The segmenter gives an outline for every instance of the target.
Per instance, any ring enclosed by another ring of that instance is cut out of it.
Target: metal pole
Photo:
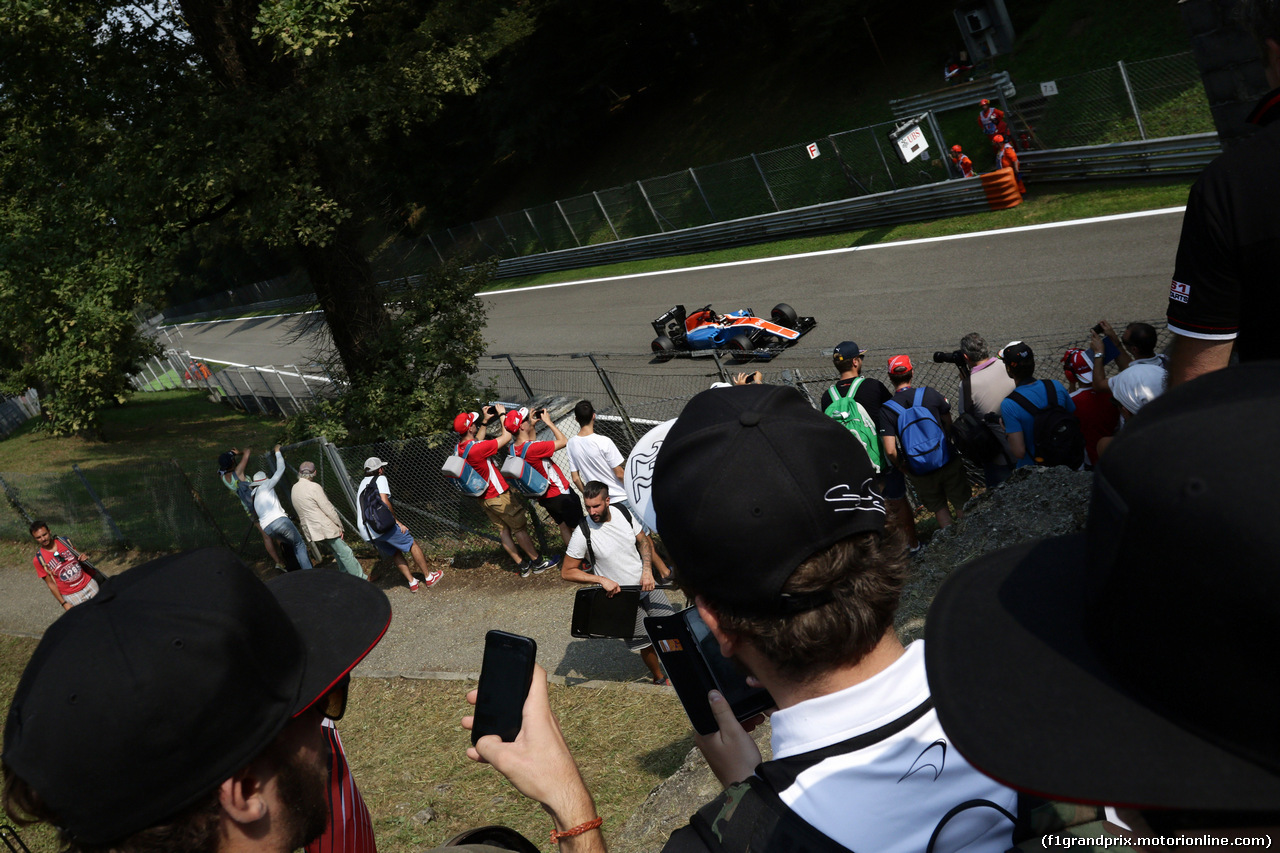
[[[244,383],[245,387],[249,394],[253,399],[260,414],[267,414],[261,400],[257,394],[253,389],[251,384],[245,378],[242,370],[237,369],[236,373],[240,380]]]
[[[870,130],[869,132],[874,143],[892,187],[896,190],[897,186],[878,139],[878,135],[874,130]]]
[[[606,221],[614,235],[615,240],[619,240],[620,238],[617,231],[612,222],[599,196],[598,192],[593,191],[593,195]]]
[[[284,378],[282,373],[278,370],[276,370],[276,374],[281,383],[292,402],[294,407],[295,413],[302,411],[302,408],[299,404],[297,399],[293,394]]]
[[[856,188],[864,194],[869,194],[869,192],[861,183],[857,181],[839,149],[834,136],[830,136],[826,137],[831,141],[833,148],[846,179]]]
[[[302,379],[304,387],[310,395],[313,400],[317,400],[318,399],[312,390],[305,376],[301,371],[296,364],[286,365],[293,368],[294,372],[298,374]]]
[[[688,171],[701,197],[704,202],[713,221],[718,221],[713,209],[699,181],[693,168],[689,168]]]
[[[555,205],[561,214],[563,219],[578,247],[581,247],[582,243],[578,238],[559,200],[555,200]]]
[[[346,468],[336,447],[328,441],[326,437],[321,436],[320,441],[322,449],[332,468],[343,492],[350,504],[351,511],[355,514],[358,503],[355,487],[350,478]]]
[[[948,146],[934,115],[933,111],[927,111],[924,115],[927,119],[938,145],[938,151],[944,163],[944,167],[947,171],[948,177],[960,177],[960,175],[955,173],[959,170],[947,155]]]
[[[157,376],[149,361],[143,364],[145,368],[150,371],[152,379],[148,386],[147,390],[152,391],[160,390],[159,386],[160,384]]]
[[[605,389],[620,417],[633,447],[638,441],[638,436],[622,403],[607,374],[597,361],[593,353],[586,353],[587,356],[595,367]]]
[[[513,256],[519,256],[518,248],[514,240],[501,221],[500,216],[495,216],[494,220],[503,234],[511,251]]]
[[[269,384],[260,367],[255,366],[253,369],[259,378],[263,381],[265,395],[262,399],[271,398],[279,411],[283,414],[283,410],[274,394],[271,390]],[[272,369],[268,366],[268,370]]]
[[[120,530],[81,470],[77,464],[73,464],[72,468],[91,498],[108,527],[116,543],[124,548],[129,544]]]
[[[500,359],[505,358],[508,362],[513,372],[515,378],[528,399],[532,399],[535,395],[522,372],[515,364],[510,354],[498,354],[490,357],[494,359]]]
[[[1121,60],[1117,63],[1121,76],[1137,125],[1140,137],[1143,141],[1147,139],[1139,108],[1136,99],[1124,62]]]
[[[637,181],[637,185],[655,221],[659,228],[660,234],[666,230],[663,227],[662,222],[644,188],[642,182]]]
[[[711,352],[717,368],[717,370],[721,380],[726,383],[731,383],[731,381],[721,359],[719,351],[713,349]]]
[[[780,211],[780,207],[775,197],[759,161],[756,155],[752,152],[751,157],[759,173],[763,183],[770,198],[775,207],[775,211]]]
[[[427,238],[430,245],[435,252],[441,264],[445,264],[445,260],[439,249],[436,245],[430,234],[427,234]]]
[[[551,249],[542,237],[527,208],[522,210],[533,231],[538,242],[542,244],[544,253]]]

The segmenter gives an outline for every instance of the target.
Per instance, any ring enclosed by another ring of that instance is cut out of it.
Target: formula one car
[[[660,362],[667,360],[680,351],[709,350],[727,350],[743,358],[768,359],[797,341],[817,324],[813,317],[798,317],[794,309],[786,303],[779,303],[771,311],[772,321],[757,317],[749,308],[726,314],[716,314],[709,305],[688,315],[683,305],[677,305],[654,320],[652,324],[657,335],[650,347]]]

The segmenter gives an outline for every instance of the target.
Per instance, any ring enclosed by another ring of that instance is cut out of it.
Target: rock
[[[416,823],[425,825],[437,818],[437,812],[433,809],[428,807],[421,810],[414,815],[412,819]]]

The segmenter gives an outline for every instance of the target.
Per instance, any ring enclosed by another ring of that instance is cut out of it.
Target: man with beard
[[[106,848],[122,853],[158,850],[282,853],[299,849],[323,834],[328,823],[329,759],[321,720],[342,715],[347,675],[380,640],[390,621],[390,604],[381,590],[350,575],[302,571],[264,584],[227,549],[205,549],[156,559],[113,578],[95,599],[69,611],[46,632],[21,679],[7,715],[2,759],[4,809],[16,823],[47,822],[59,828],[62,849],[75,853]],[[107,737],[75,737],[90,719]],[[191,605],[192,590],[199,591],[199,606]]]

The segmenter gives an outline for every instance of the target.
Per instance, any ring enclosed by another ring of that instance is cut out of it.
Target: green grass
[[[973,214],[940,220],[758,244],[710,252],[629,262],[496,280],[485,289],[496,290],[674,269],[941,236],[1185,205],[1191,179],[1171,179],[1137,183],[1094,183],[1086,185],[1050,185],[1038,188],[1033,183],[1023,204],[1008,210]]]
[[[499,823],[513,827],[544,849],[550,822],[540,807],[517,793],[495,770],[465,758],[470,735],[460,726],[460,717],[470,712],[464,696],[474,682],[357,678],[352,681],[349,703],[340,727],[350,765],[372,815],[379,850],[383,853],[413,853],[439,844],[466,828]],[[686,720],[673,693],[620,688],[588,689],[551,686],[549,698],[605,821],[605,834],[616,832],[656,785],[675,771],[693,744]],[[0,707],[7,708],[37,641],[0,635]],[[19,830],[31,850],[55,850],[55,835],[47,826]],[[427,808],[436,814],[428,823],[421,820]]]

